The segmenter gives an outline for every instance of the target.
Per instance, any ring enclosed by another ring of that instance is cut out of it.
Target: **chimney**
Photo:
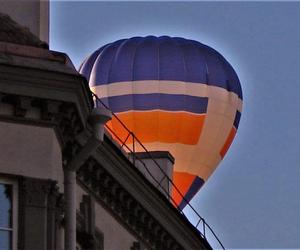
[[[168,198],[172,195],[172,186],[170,182],[173,178],[173,167],[175,159],[168,151],[151,151],[149,152],[141,152],[135,153],[135,160],[136,166],[155,187],[156,187]]]

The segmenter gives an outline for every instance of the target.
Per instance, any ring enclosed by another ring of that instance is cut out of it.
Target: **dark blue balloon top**
[[[221,87],[227,90],[236,93],[242,100],[242,92],[239,80],[231,65],[227,62],[223,56],[215,50],[197,41],[176,37],[160,36],[162,37],[148,36],[146,37],[135,37],[127,39],[122,39],[106,45],[97,50],[82,63],[79,70],[89,81],[91,86],[103,85],[117,82],[128,81],[151,80],[164,80],[181,81],[199,83]]]

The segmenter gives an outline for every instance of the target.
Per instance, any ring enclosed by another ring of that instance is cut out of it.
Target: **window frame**
[[[12,250],[17,250],[18,234],[18,194],[18,181],[10,178],[4,177],[3,178],[0,174],[0,184],[11,185],[12,187],[12,226],[11,230],[6,230],[12,232]]]

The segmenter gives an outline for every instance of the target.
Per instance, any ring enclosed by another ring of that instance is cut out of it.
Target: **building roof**
[[[12,43],[29,46],[48,49],[49,47],[47,43],[42,41],[36,36],[30,32],[28,28],[18,24],[7,15],[0,12],[0,41],[5,42]]]

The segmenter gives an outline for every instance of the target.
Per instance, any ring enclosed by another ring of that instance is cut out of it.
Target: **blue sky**
[[[193,204],[216,232],[226,248],[300,248],[299,230],[300,226],[300,200],[299,196],[300,186],[300,83],[299,79],[300,65],[300,34],[299,30],[300,16],[300,2],[147,2],[51,2],[51,16],[50,49],[67,52],[77,68],[84,58],[104,44],[123,38],[140,35],[161,35],[180,36],[200,41],[218,50],[234,67],[241,81],[244,97],[244,106],[239,130],[234,142],[223,161],[193,201]]]

